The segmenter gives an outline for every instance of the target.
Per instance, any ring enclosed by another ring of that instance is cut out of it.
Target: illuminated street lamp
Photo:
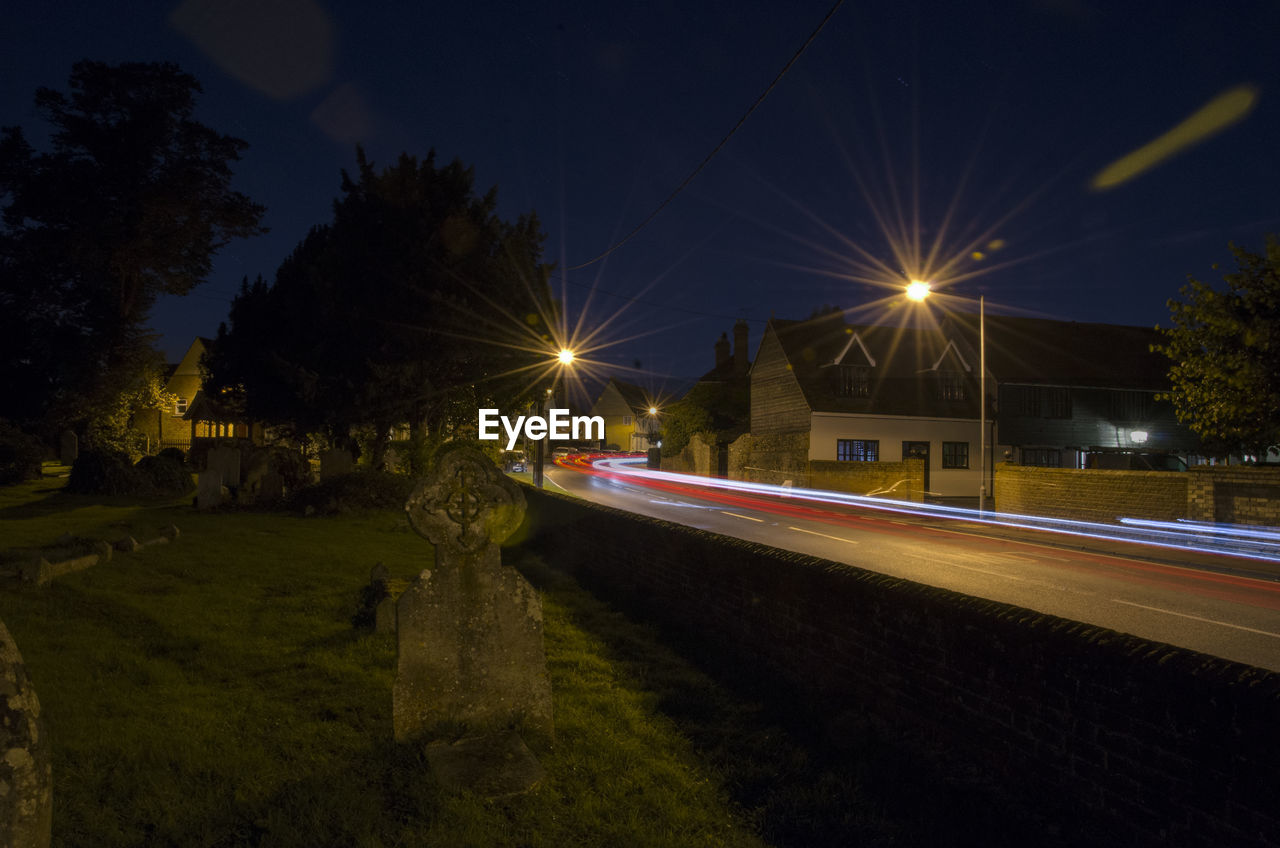
[[[536,453],[536,458],[533,468],[533,482],[536,488],[543,488],[544,472],[544,465],[546,454],[546,436],[544,438],[537,440]],[[560,348],[556,356],[560,369],[573,367],[575,356],[572,350],[568,348]],[[546,393],[541,403],[541,411],[544,416],[548,414],[550,405],[554,402],[554,390],[555,382],[552,388],[546,389]],[[557,369],[556,381],[558,382],[559,374]]]
[[[980,513],[985,510],[986,488],[986,431],[985,408],[986,404],[985,387],[985,296],[980,294],[979,301],[980,373],[979,405],[980,409],[980,459],[979,468],[980,472],[979,503],[978,508]],[[931,292],[931,284],[925,281],[913,280],[906,286],[905,292],[908,299],[917,302],[923,302]]]
[[[558,360],[561,365],[568,366],[572,365],[574,361],[574,354],[572,350],[563,347],[558,354]]]

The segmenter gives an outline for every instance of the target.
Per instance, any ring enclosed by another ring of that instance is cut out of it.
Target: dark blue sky
[[[630,376],[650,389],[710,368],[713,342],[739,316],[751,321],[753,348],[768,317],[799,318],[825,303],[855,308],[887,293],[851,278],[895,277],[903,270],[877,217],[960,259],[948,291],[1029,315],[1150,325],[1161,321],[1187,274],[1217,280],[1212,263],[1229,263],[1228,240],[1260,250],[1263,233],[1280,231],[1280,3],[1078,1],[855,3],[849,0],[717,157],[663,212],[607,260],[566,274],[565,301],[576,318],[595,285],[586,320],[592,326],[624,310],[605,336],[624,341],[594,357],[628,365],[639,359],[649,374]],[[176,359],[195,334],[213,335],[243,275],[268,277],[311,225],[328,221],[341,167],[352,167],[357,140],[382,164],[404,151],[474,164],[480,189],[497,184],[504,216],[536,209],[548,233],[547,258],[569,268],[601,253],[653,211],[729,131],[829,11],[832,0],[608,3],[328,3],[321,0],[191,0],[176,4],[30,3],[0,31],[0,123],[35,129],[30,101],[37,85],[63,88],[75,60],[174,60],[203,81],[199,118],[250,143],[235,185],[268,208],[269,235],[224,249],[209,282],[187,298],[162,301],[153,318],[165,350]],[[1235,124],[1109,190],[1091,190],[1089,181],[1109,164],[1156,139],[1219,95],[1242,86],[1253,104]]]

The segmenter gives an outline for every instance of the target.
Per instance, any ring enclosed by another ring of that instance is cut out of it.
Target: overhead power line
[[[725,146],[731,138],[761,104],[812,43],[841,6],[845,0],[837,0],[822,20],[767,87],[715,147],[663,201],[644,219],[620,240],[593,258],[585,262],[565,269],[567,271],[576,271],[587,267],[603,259],[623,246],[654,219],[679,194],[686,188]]]

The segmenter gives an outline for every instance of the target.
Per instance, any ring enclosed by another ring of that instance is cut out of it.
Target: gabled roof
[[[1162,340],[1154,328],[995,315],[985,317],[987,371],[999,382],[1106,388],[1160,390],[1168,388],[1169,361],[1163,354],[1151,352],[1150,346]],[[978,350],[978,315],[957,313],[944,320],[944,332],[959,336],[975,355]]]
[[[766,332],[774,332],[812,411],[941,417],[977,418],[977,367],[937,329],[905,328],[868,325],[848,325],[839,314],[801,322],[772,319]],[[868,397],[841,396],[842,369],[849,365],[865,368],[871,384]],[[965,384],[965,400],[942,400],[938,376],[947,371]]]
[[[647,392],[639,386],[611,377],[610,382],[626,404],[638,415],[647,414],[652,403]]]

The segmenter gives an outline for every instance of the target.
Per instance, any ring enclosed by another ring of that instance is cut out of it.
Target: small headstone
[[[241,481],[240,468],[240,450],[224,445],[219,445],[209,450],[207,455],[206,466],[207,471],[221,471],[221,484],[230,487],[238,487]]]
[[[396,601],[389,597],[384,597],[375,608],[375,633],[396,633]]]
[[[354,469],[354,461],[352,455],[349,451],[338,448],[333,448],[320,455],[320,475],[321,481],[327,480],[340,475],[351,473]]]
[[[181,534],[181,531],[175,526],[177,525],[170,524],[160,530],[160,535],[172,541],[176,541]]]
[[[113,553],[113,546],[104,540],[100,540],[94,543],[93,548],[94,552],[98,554],[100,562],[107,562],[111,561]]]
[[[371,569],[370,574],[370,584],[382,583],[386,584],[388,577],[388,571],[385,565],[381,562],[377,562]]]
[[[222,498],[222,474],[220,470],[210,469],[198,474],[196,500],[198,509],[211,509],[220,505]]]
[[[52,794],[50,751],[43,725],[39,700],[26,674],[23,659],[7,628],[0,621],[0,691],[5,695],[0,700],[0,751],[6,752],[0,758],[0,844],[17,848],[46,848],[50,845]]]
[[[68,430],[62,433],[60,437],[60,460],[62,465],[72,466],[78,457],[78,436],[74,431]]]
[[[499,786],[498,794],[527,791],[542,773],[526,747],[509,742],[514,733],[549,744],[554,736],[551,696],[542,637],[542,615],[539,595],[516,570],[502,565],[498,544],[519,526],[525,509],[523,493],[482,452],[460,445],[442,450],[431,474],[420,483],[405,506],[412,527],[436,547],[435,569],[423,571],[401,596],[397,605],[397,673],[393,689],[393,727],[397,741],[428,742],[428,758],[445,786],[487,793]],[[465,769],[445,768],[437,764],[455,761],[458,749],[482,752],[502,751],[501,756],[464,756],[474,767]]]
[[[260,477],[256,497],[258,503],[266,504],[279,502],[283,499],[284,491],[283,476],[277,471],[269,470]]]
[[[143,546],[137,539],[132,536],[126,536],[116,542],[114,546],[118,550],[124,552],[135,552]]]

